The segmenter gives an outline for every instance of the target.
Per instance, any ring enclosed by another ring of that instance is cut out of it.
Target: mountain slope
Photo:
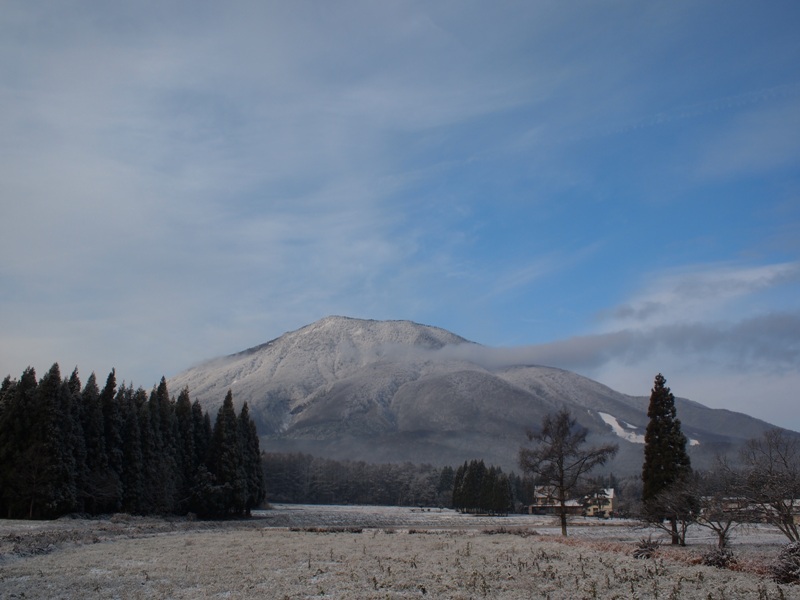
[[[617,474],[638,472],[641,466],[648,397],[630,397],[577,374],[544,366],[498,364],[490,350],[442,329],[404,321],[378,321],[328,317],[262,345],[194,367],[168,381],[172,391],[185,387],[213,414],[230,388],[238,405],[246,401],[260,431],[262,448],[269,451],[302,451],[331,457],[380,462],[412,461],[454,465],[474,457],[515,469],[519,446],[526,441],[526,431],[539,425],[543,416],[566,405],[589,432],[590,443],[618,442],[621,450],[611,467]],[[696,466],[709,465],[716,454],[732,451],[771,426],[741,413],[713,409],[679,398],[676,403],[685,434],[691,439],[690,454]]]

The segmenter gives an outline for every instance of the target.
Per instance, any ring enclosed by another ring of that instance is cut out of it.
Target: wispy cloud
[[[713,2],[682,5],[536,3],[487,7],[479,3],[230,3],[223,12],[205,3],[35,3],[10,1],[0,11],[0,312],[0,366],[13,373],[52,360],[132,373],[145,384],[202,359],[254,345],[328,314],[420,320],[480,340],[561,340],[509,352],[528,361],[600,370],[612,364],[638,364],[659,352],[715,357],[719,364],[763,364],[767,355],[783,366],[794,349],[779,333],[792,330],[796,313],[797,249],[791,226],[796,199],[798,47],[789,5],[767,10],[742,2],[723,14]],[[667,249],[646,239],[664,217],[673,219]],[[726,219],[697,220],[696,212],[713,204]],[[744,175],[756,181],[746,192],[723,186]],[[761,211],[767,216],[758,232],[740,224]],[[716,228],[735,222],[748,231],[746,239]],[[686,241],[711,238],[712,254]],[[766,246],[781,232],[787,239],[778,252]]]
[[[669,324],[702,322],[709,319],[716,320],[723,319],[732,306],[738,302],[745,303],[755,295],[771,289],[800,283],[800,263],[792,262],[751,267],[730,265],[705,265],[658,274],[655,281],[633,296],[630,301],[599,314],[599,322],[601,329],[606,331],[630,328],[647,329]],[[739,304],[735,307],[739,313],[743,307]]]

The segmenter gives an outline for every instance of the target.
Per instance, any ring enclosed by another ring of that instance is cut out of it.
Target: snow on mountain
[[[538,427],[545,415],[566,406],[589,432],[590,443],[619,442],[620,450],[611,467],[615,473],[636,472],[641,468],[643,433],[647,424],[647,397],[631,397],[569,371],[538,365],[508,364],[509,352],[502,352],[502,362],[494,351],[442,329],[406,321],[379,321],[330,316],[261,345],[193,367],[168,381],[174,394],[185,387],[213,416],[230,388],[238,405],[247,402],[261,437],[262,449],[284,452],[300,451],[333,457],[382,462],[412,461],[454,465],[476,457],[513,470],[520,445],[526,443],[528,430]],[[767,423],[730,411],[710,409],[698,403],[678,398],[676,404],[685,435],[689,436],[693,462],[712,461],[714,454],[730,452],[770,427]]]
[[[633,443],[641,444],[645,444],[645,436],[634,431],[640,428],[620,420],[606,413],[598,412],[598,414],[604,422],[610,426],[616,435]],[[700,441],[692,438],[688,438],[689,446],[700,446]]]
[[[623,421],[621,421],[609,414],[602,412],[598,412],[598,414],[604,422],[610,426],[616,435],[633,443],[642,444],[646,443],[644,435],[636,433],[637,427]]]

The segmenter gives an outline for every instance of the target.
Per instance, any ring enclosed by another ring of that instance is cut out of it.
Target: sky
[[[800,4],[793,0],[643,2],[628,0],[489,2],[392,1],[278,2],[4,0],[0,15],[0,374],[17,377],[30,365],[41,375],[56,361],[66,375],[77,365],[83,378],[93,371],[147,388],[200,362],[255,346],[329,315],[408,320],[434,325],[523,360],[573,370],[626,393],[647,396],[659,371],[676,395],[800,430]]]

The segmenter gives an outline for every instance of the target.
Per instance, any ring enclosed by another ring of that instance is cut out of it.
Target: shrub
[[[701,564],[722,569],[731,568],[737,564],[737,560],[731,550],[725,549],[714,548],[702,556],[701,560]]]
[[[660,546],[660,542],[657,540],[652,540],[651,535],[646,538],[642,538],[637,544],[637,546],[633,553],[633,557],[639,559],[648,559],[653,557]]]
[[[771,573],[774,580],[779,583],[800,583],[800,542],[792,542],[782,549],[776,561],[771,568]]]

